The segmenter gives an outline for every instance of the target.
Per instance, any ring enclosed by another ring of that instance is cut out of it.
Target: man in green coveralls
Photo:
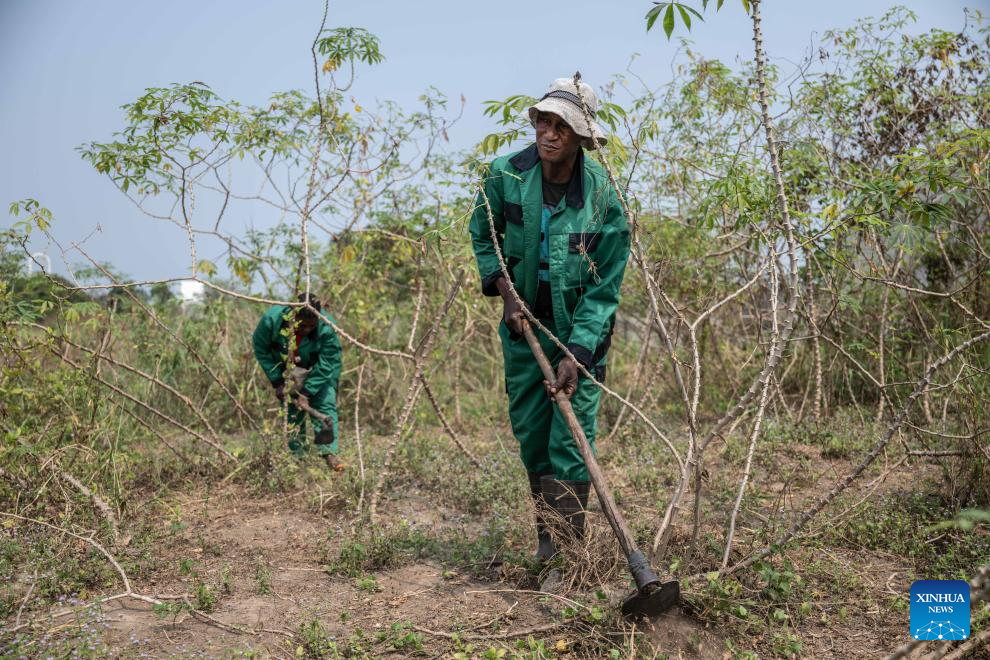
[[[599,381],[604,381],[606,364],[629,247],[629,232],[619,199],[602,166],[586,155],[583,149],[595,149],[605,143],[604,132],[592,121],[598,104],[592,87],[575,79],[557,79],[538,103],[528,109],[529,118],[536,131],[536,143],[519,152],[492,161],[469,225],[484,295],[501,295],[504,305],[503,322],[499,325],[511,425],[518,442],[537,512],[538,561],[545,562],[557,553],[547,526],[547,506],[557,512],[551,519],[568,521],[561,533],[582,537],[589,490],[589,475],[561,413],[547,395],[561,389],[568,397],[590,443],[594,446],[600,390],[578,371],[577,364],[541,333],[540,343],[556,371],[557,388],[550,388],[520,331],[523,315],[505,279],[496,254],[496,241],[501,250],[513,285],[531,312],[565,344],[572,355]]]
[[[336,403],[338,383],[341,370],[341,346],[338,336],[330,325],[320,317],[321,304],[314,296],[301,293],[298,302],[308,302],[309,307],[272,306],[261,318],[253,334],[253,348],[256,359],[270,382],[279,401],[284,401],[289,394],[288,421],[293,430],[287,446],[298,457],[304,457],[309,451],[306,429],[306,408],[320,415],[310,413],[314,429],[316,451],[333,471],[342,471],[346,466],[337,456],[339,435]]]

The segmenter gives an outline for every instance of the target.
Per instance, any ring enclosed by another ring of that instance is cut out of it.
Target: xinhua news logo
[[[910,623],[912,638],[919,640],[962,640],[968,638],[970,631],[970,585],[964,580],[916,580],[911,587]]]

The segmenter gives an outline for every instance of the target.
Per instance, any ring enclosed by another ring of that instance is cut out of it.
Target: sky
[[[32,197],[54,211],[53,234],[64,247],[79,241],[94,257],[139,280],[178,277],[188,274],[188,246],[179,228],[146,220],[110,183],[79,157],[75,147],[90,141],[105,141],[124,126],[120,106],[137,98],[145,88],[202,80],[223,98],[259,105],[276,91],[314,88],[310,46],[322,16],[323,4],[317,0],[256,1],[252,0],[176,0],[155,3],[137,0],[0,0],[0,228],[8,228],[14,220],[5,213],[10,201]],[[584,80],[598,87],[625,70],[632,55],[637,52],[636,71],[654,85],[668,81],[678,41],[666,41],[658,27],[646,34],[643,16],[652,5],[650,0],[600,0],[471,2],[467,0],[330,0],[327,27],[362,27],[380,37],[385,63],[361,70],[351,93],[363,107],[374,108],[377,101],[390,100],[411,108],[428,85],[436,87],[455,102],[462,93],[467,100],[463,119],[450,131],[451,145],[468,149],[497,127],[482,114],[482,101],[523,93],[539,97],[552,79],[581,71]],[[880,15],[895,3],[891,0],[764,0],[764,43],[770,60],[788,71],[828,28],[851,26],[857,18]],[[679,23],[676,34],[690,37],[697,53],[732,64],[752,57],[750,26],[738,0],[729,0],[718,14],[710,10],[689,35]],[[929,0],[904,3],[920,16],[913,32],[935,27],[958,30],[963,26],[965,6],[990,14],[990,0]],[[36,239],[30,249],[47,254],[56,272],[66,272],[58,248]]]

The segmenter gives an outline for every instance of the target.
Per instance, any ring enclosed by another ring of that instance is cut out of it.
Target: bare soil
[[[132,579],[136,592],[152,595],[186,594],[194,602],[198,583],[208,584],[216,598],[207,615],[188,611],[162,616],[145,603],[128,599],[105,603],[99,616],[105,624],[104,641],[116,657],[297,657],[308,654],[313,641],[304,631],[318,621],[321,643],[334,642],[339,653],[360,657],[451,657],[458,651],[479,658],[490,648],[529,654],[529,642],[542,644],[547,656],[600,657],[602,639],[588,640],[588,626],[576,625],[564,613],[573,600],[596,603],[595,589],[570,590],[559,596],[540,595],[536,578],[517,567],[501,566],[497,555],[481,570],[418,559],[362,575],[334,574],[327,566],[345,541],[361,536],[332,480],[299,491],[270,495],[234,482],[208,492],[172,496],[148,523],[154,544],[114,549],[119,560],[142,566]],[[790,629],[801,639],[800,656],[818,658],[880,657],[907,640],[907,614],[890,609],[891,600],[906,596],[914,577],[905,558],[863,548],[837,547],[788,553],[798,572],[804,574],[815,611]],[[729,658],[730,649],[762,648],[761,655],[786,656],[786,643],[766,638],[765,630],[746,643],[746,629],[704,611],[685,610],[650,621],[590,633],[611,637],[617,648],[635,635],[650,643],[657,658]],[[853,465],[851,459],[823,458],[820,447],[790,444],[768,467],[781,473],[777,480],[761,474],[764,497],[742,516],[737,546],[741,553],[758,546],[755,536],[763,518],[785,520],[808,505]],[[486,516],[472,516],[442,503],[434,494],[406,487],[383,502],[385,527],[402,523],[444,539],[455,533],[469,539],[484,533]],[[883,466],[849,488],[851,500],[917,488],[917,467],[900,466],[885,474]],[[637,495],[625,471],[607,468],[633,524],[654,520],[657,511]],[[591,504],[589,550],[618,558],[616,547],[595,502]],[[629,587],[620,562],[602,571],[611,577],[599,589],[613,605]],[[823,534],[843,508],[838,506],[816,519],[811,531]],[[683,516],[674,543],[690,534],[689,521]],[[711,471],[731,469],[715,462]],[[863,602],[863,592],[875,596]]]

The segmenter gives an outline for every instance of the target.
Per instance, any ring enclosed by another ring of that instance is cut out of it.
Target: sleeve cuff
[[[271,381],[271,384],[273,388],[277,388],[285,384],[285,380],[281,377]]]
[[[593,353],[588,349],[581,345],[573,343],[568,343],[567,347],[577,361],[583,366],[590,371],[594,368]]]
[[[482,292],[484,296],[493,297],[500,295],[496,284],[497,280],[504,278],[503,273],[499,270],[483,278],[481,283],[482,285]]]

